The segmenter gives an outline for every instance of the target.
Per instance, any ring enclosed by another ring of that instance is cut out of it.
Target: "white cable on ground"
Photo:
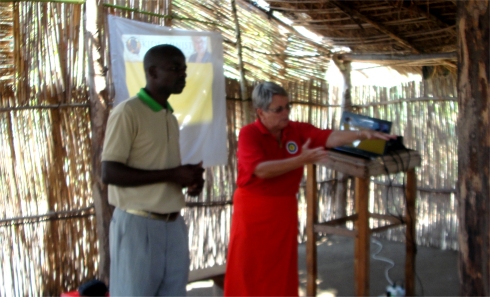
[[[385,276],[390,286],[393,286],[394,285],[392,281],[389,276],[389,270],[395,266],[395,263],[391,260],[387,258],[379,256],[377,256],[381,251],[383,247],[381,242],[373,238],[371,238],[371,241],[379,246],[379,249],[375,252],[372,254],[372,258],[376,260],[382,261],[386,262],[391,265],[385,269]]]

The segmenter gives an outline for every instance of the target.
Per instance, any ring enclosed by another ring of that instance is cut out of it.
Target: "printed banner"
[[[143,63],[143,58],[146,52],[152,47],[159,44],[171,44],[182,50],[187,59],[187,73],[186,86],[181,94],[171,95],[169,99],[180,126],[180,145],[183,164],[193,164],[202,161],[205,167],[227,164],[226,127],[226,100],[225,83],[223,71],[223,57],[222,38],[220,33],[183,30],[160,26],[108,15],[110,43],[110,55],[115,94],[115,105],[137,94],[140,89],[146,85]]]

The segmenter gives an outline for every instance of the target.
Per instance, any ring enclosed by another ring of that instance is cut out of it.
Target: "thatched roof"
[[[454,1],[433,0],[429,1],[399,0],[385,1],[346,1],[312,0],[299,1],[287,0],[267,0],[272,11],[281,12],[294,21],[293,25],[301,25],[331,40],[333,45],[350,47],[355,53],[415,54],[448,52],[456,50],[456,5]]]
[[[363,54],[358,58],[354,55],[349,57],[357,59],[375,61],[386,64],[393,64],[393,60],[407,60],[406,65],[444,65],[452,72],[456,67],[456,49],[457,45],[456,22],[456,1],[434,0],[429,1],[409,0],[349,1],[327,0],[265,0],[269,5],[269,11],[270,15],[281,14],[293,20],[293,26],[302,26],[318,34],[335,46],[341,46],[349,48],[352,54]],[[422,62],[414,62],[416,55],[421,55]],[[412,55],[408,60],[405,55]]]

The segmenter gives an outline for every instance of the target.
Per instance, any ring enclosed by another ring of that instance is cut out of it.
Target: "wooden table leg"
[[[415,279],[414,275],[415,267],[415,257],[416,245],[415,232],[416,214],[415,210],[416,192],[416,180],[415,169],[411,169],[407,171],[406,194],[406,213],[405,217],[406,225],[406,247],[405,270],[405,284],[406,296],[414,296],[415,290]]]
[[[307,210],[306,235],[307,235],[306,246],[307,281],[306,292],[308,296],[316,296],[317,264],[316,234],[314,230],[314,226],[317,222],[317,194],[316,171],[316,166],[310,163],[307,167],[306,194]]]
[[[369,203],[369,178],[355,178],[355,205],[357,216],[355,227],[356,228],[355,249],[355,272],[356,294],[358,296],[369,296],[369,284],[370,280],[369,275],[369,254],[370,246],[369,211],[368,207]]]

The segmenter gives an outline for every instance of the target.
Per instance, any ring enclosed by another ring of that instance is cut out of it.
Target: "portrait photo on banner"
[[[111,67],[115,96],[114,101],[115,105],[135,95],[144,87],[146,82],[143,61],[145,54],[151,47],[161,44],[170,44],[179,48],[185,54],[187,65],[187,71],[186,86],[181,94],[174,94],[169,98],[169,102],[179,123],[180,129],[180,140],[182,164],[203,162],[203,166],[207,167],[226,164],[227,160],[226,129],[226,102],[225,81],[223,71],[223,57],[222,36],[215,32],[183,30],[146,23],[108,15]]]

